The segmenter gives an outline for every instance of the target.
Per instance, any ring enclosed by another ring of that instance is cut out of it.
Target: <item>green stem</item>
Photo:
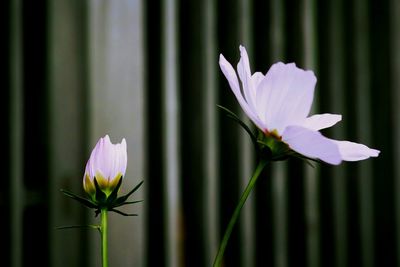
[[[108,267],[108,255],[107,236],[107,230],[108,226],[107,221],[107,211],[109,211],[105,208],[103,209],[101,209],[101,232],[102,250],[102,266],[104,267]]]
[[[258,164],[249,182],[241,196],[240,200],[234,211],[234,212],[226,229],[213,265],[215,267],[219,267],[222,263],[223,257],[226,247],[234,226],[239,216],[241,210],[249,195],[254,187],[257,180],[262,171],[266,165],[267,161],[265,159],[261,159]]]

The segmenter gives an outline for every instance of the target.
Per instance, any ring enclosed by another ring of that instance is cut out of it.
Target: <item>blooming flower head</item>
[[[314,94],[316,78],[313,72],[300,69],[294,63],[286,64],[279,62],[273,65],[265,75],[260,72],[251,73],[248,56],[245,48],[240,45],[241,58],[237,67],[237,74],[232,66],[221,53],[219,61],[220,67],[240,105],[246,114],[263,134],[267,145],[272,140],[280,147],[284,146],[290,150],[309,158],[318,159],[330,164],[336,165],[344,161],[357,161],[379,156],[380,151],[369,148],[365,145],[347,141],[342,141],[330,139],[322,135],[319,130],[333,126],[342,119],[341,115],[333,114],[321,114],[309,116]],[[238,76],[241,82],[240,86]]]
[[[89,159],[86,165],[85,172],[83,179],[83,187],[87,194],[96,202],[96,188],[100,189],[105,195],[107,197],[110,195],[120,182],[120,181],[125,174],[127,165],[127,148],[125,139],[122,139],[122,142],[118,144],[112,144],[108,135],[107,135],[98,141],[95,147],[92,151]]]

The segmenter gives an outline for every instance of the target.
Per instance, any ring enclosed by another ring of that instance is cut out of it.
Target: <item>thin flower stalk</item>
[[[242,194],[238,204],[235,209],[232,216],[226,229],[222,240],[217,254],[213,266],[216,267],[221,266],[223,258],[224,253],[230,237],[234,227],[239,217],[240,212],[247,199],[255,185],[259,177],[267,163],[267,160],[261,159],[258,164],[254,173],[244,191]]]
[[[107,209],[102,209],[101,212],[101,243],[102,263],[102,267],[106,267],[110,266],[108,264],[108,218]]]

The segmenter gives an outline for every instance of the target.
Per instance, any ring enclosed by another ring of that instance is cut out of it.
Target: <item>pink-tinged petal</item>
[[[121,143],[122,145],[122,142],[114,145],[115,155],[115,164],[112,176],[111,178],[114,178],[118,172],[119,173],[123,174],[125,174],[121,172],[122,166],[123,150],[120,148],[122,148]],[[126,154],[126,149],[125,152]]]
[[[348,141],[340,141],[334,140],[334,141],[338,146],[343,160],[348,161],[357,161],[366,159],[370,157],[376,157],[379,155],[380,151],[375,149],[372,149],[362,144],[352,142]]]
[[[92,171],[91,172],[92,167],[91,169],[90,157],[86,165],[85,170],[84,176],[83,178],[84,180],[86,175],[87,177],[88,175],[89,179],[93,180]]]
[[[298,153],[310,158],[319,159],[325,162],[330,164],[337,165],[341,163],[342,157],[339,150],[339,146],[332,140],[323,136],[320,132],[311,130],[303,127],[297,126],[287,126],[283,134],[282,140],[289,145],[290,148]]]
[[[107,135],[103,138],[102,142],[103,141],[97,156],[96,171],[100,172],[104,177],[106,179],[107,179],[112,175],[113,161],[115,154],[113,147],[113,144],[112,144],[108,135]]]
[[[342,115],[334,114],[319,114],[308,117],[305,120],[301,125],[302,126],[309,129],[317,131],[323,129],[328,128],[334,125],[338,122],[342,120]]]
[[[299,68],[293,63],[289,64],[284,64],[280,62],[273,65],[263,79],[257,88],[256,100],[257,112],[261,119],[270,131],[276,129],[280,135],[284,130],[286,126],[295,125],[302,123],[309,113],[311,108],[316,81],[316,77],[312,71],[306,71]]]
[[[99,149],[100,151],[103,143],[103,138],[100,138],[92,151],[88,161],[86,165],[85,172],[86,173],[88,174],[90,179],[93,180],[94,177],[96,172],[97,158],[99,154]]]
[[[241,58],[237,66],[237,71],[240,79],[242,83],[242,87],[245,99],[248,104],[250,109],[255,113],[255,91],[253,87],[252,79],[249,61],[248,55],[246,49],[242,46],[240,46],[240,48]]]
[[[125,175],[127,164],[127,147],[125,138],[122,139],[121,143],[117,144],[112,144],[108,135],[99,139],[90,156],[85,168],[85,174],[83,179],[84,183],[84,190],[90,195],[94,189],[90,187],[90,182],[93,182],[95,176],[101,188],[108,196],[116,185],[121,176]]]
[[[257,127],[263,130],[265,130],[264,124],[261,122],[257,115],[251,109],[248,104],[243,97],[242,93],[241,93],[239,85],[237,76],[231,64],[226,60],[222,54],[220,54],[219,64],[222,71],[227,79],[232,90],[241,107],[248,117],[255,123]]]
[[[118,146],[120,145],[118,144],[116,144],[112,146],[112,152],[113,156],[114,157],[110,158],[110,165],[109,174],[107,178],[110,183],[115,177],[119,171],[119,161],[120,159]]]
[[[104,138],[100,138],[98,142],[92,152],[92,153],[90,157],[90,167],[92,180],[98,170],[100,165],[101,165],[101,162],[99,162],[99,156],[100,158],[103,152],[104,142]]]
[[[120,142],[122,143],[113,144],[110,142],[109,148],[109,152],[110,156],[108,159],[109,166],[107,178],[109,182],[116,178],[120,175],[125,175],[126,168],[127,164],[127,157],[126,142],[125,138]]]
[[[125,138],[124,137],[122,141],[119,145],[119,164],[118,171],[124,176],[125,176],[127,165],[127,147]]]

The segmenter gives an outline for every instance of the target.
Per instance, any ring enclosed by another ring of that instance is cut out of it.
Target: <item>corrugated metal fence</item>
[[[61,195],[60,188],[84,194],[81,187],[84,165],[97,139],[108,133],[115,142],[126,136],[128,144],[128,170],[122,191],[126,191],[143,179],[145,184],[136,197],[146,201],[127,210],[141,214],[136,219],[111,215],[110,223],[110,261],[112,266],[210,266],[217,251],[220,238],[254,167],[254,154],[248,138],[238,126],[216,108],[220,104],[240,113],[240,109],[218,67],[218,54],[223,53],[232,63],[239,60],[239,44],[245,45],[249,52],[253,70],[266,71],[275,61],[294,62],[301,67],[314,70],[318,80],[313,112],[343,113],[343,123],[325,133],[335,138],[359,141],[382,151],[379,158],[357,163],[345,163],[338,167],[319,165],[313,168],[296,161],[271,164],[243,209],[240,222],[235,229],[226,252],[225,266],[333,266],[400,266],[400,165],[397,161],[400,155],[400,69],[400,2],[396,0],[355,0],[351,1],[281,0],[214,0],[192,1],[164,0],[143,1],[133,0],[65,0],[51,1],[8,0],[1,3],[2,32],[5,37],[1,47],[2,61],[1,84],[4,89],[1,108],[5,118],[6,157],[0,190],[2,266],[100,266],[99,235],[94,231],[85,229],[57,231],[55,226],[96,223],[91,212]]]

